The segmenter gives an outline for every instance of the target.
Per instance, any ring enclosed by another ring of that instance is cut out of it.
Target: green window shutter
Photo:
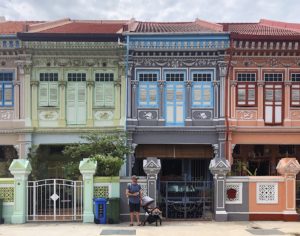
[[[50,84],[49,82],[49,106],[57,106],[58,104],[58,84],[56,83],[51,82]]]
[[[95,85],[95,106],[104,106],[104,83],[98,82],[96,82]]]
[[[67,86],[67,120],[68,124],[76,124],[77,119],[76,108],[76,95],[77,91],[76,87],[76,83],[69,82]]]
[[[48,93],[48,83],[46,82],[41,83],[43,82],[41,82],[39,86],[39,106],[46,106],[50,105],[48,103],[49,94]]]
[[[77,104],[77,124],[85,124],[86,122],[86,83],[77,83],[77,90],[78,94],[77,95],[78,99]]]
[[[114,106],[114,84],[111,82],[105,82],[104,85],[104,98],[105,106]]]

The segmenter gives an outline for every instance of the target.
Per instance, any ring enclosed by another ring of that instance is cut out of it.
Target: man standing
[[[140,219],[140,211],[142,196],[142,191],[141,187],[137,182],[138,178],[134,174],[131,178],[131,184],[129,184],[126,190],[126,195],[129,199],[130,220],[130,226],[133,226],[134,217],[134,213],[135,214],[138,226],[141,226]]]

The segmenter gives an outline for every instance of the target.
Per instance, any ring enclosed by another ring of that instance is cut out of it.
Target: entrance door
[[[86,83],[84,82],[68,82],[67,93],[67,123],[71,125],[81,125],[86,124]]]
[[[281,83],[266,83],[265,87],[264,106],[265,123],[271,125],[278,125],[282,124],[283,118],[283,84]]]
[[[82,221],[83,209],[82,207],[83,203],[83,186],[82,181],[76,181],[61,179],[44,179],[46,180],[32,181],[28,181],[27,192],[27,198],[28,202],[27,209],[28,209],[27,216],[27,221]]]
[[[166,125],[173,126],[179,126],[184,125],[184,121],[185,109],[184,104],[185,106],[184,79],[184,73],[166,73],[165,76],[166,76],[165,80],[166,80],[166,114]]]

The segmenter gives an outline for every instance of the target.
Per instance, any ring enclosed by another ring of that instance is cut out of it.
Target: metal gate
[[[213,217],[213,181],[162,181],[160,185],[160,195],[161,193],[160,207],[163,212],[163,216],[170,219],[196,219],[211,220]]]
[[[27,198],[28,202],[27,215],[27,221],[81,221],[82,219],[83,207],[82,209],[83,199],[83,186],[82,181],[76,181],[61,179],[44,179],[46,180],[32,181],[28,181],[27,190]]]

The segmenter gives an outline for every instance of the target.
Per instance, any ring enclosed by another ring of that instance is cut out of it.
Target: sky
[[[193,21],[197,18],[214,22],[256,22],[260,19],[269,19],[290,22],[300,22],[300,0],[0,0],[0,16],[5,16],[6,20],[52,20],[65,18],[93,20],[100,19],[129,19],[133,18],[143,21]]]

